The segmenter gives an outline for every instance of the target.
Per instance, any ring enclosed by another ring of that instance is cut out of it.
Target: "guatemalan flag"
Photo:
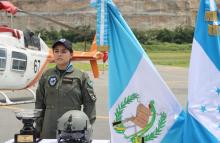
[[[157,71],[149,58],[135,37],[133,33],[125,21],[117,8],[111,0],[93,0],[91,4],[97,8],[97,42],[99,46],[109,46],[109,117],[111,133],[111,143],[144,143],[148,142],[159,143],[159,142],[166,143],[182,143],[183,129],[185,114],[180,105]]]
[[[220,4],[218,0],[201,0],[197,18],[197,22],[195,31],[191,57],[189,74],[188,99],[188,108],[185,137],[185,143],[220,143],[220,36],[220,29],[219,25],[220,19],[220,15],[218,7],[220,8]]]

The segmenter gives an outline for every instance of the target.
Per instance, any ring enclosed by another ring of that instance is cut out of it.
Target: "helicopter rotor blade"
[[[17,12],[19,12],[34,16],[38,17],[43,19],[54,23],[58,25],[63,26],[67,28],[72,29],[74,30],[75,28],[71,26],[58,21],[52,19],[47,17],[32,13],[19,9],[17,9]]]

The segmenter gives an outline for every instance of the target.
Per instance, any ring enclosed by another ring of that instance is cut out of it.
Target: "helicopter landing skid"
[[[0,106],[4,106],[11,105],[21,104],[34,103],[36,99],[36,96],[33,90],[29,88],[26,89],[32,94],[32,95],[34,99],[30,100],[20,101],[14,101],[10,100],[7,94],[2,91],[0,91],[0,95],[1,95],[5,98],[5,102],[1,102],[0,100]]]

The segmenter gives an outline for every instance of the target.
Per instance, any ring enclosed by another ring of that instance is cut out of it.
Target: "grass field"
[[[191,52],[191,44],[184,44],[166,43],[155,42],[152,44],[146,45],[142,45],[142,46],[148,54],[154,64],[159,65],[164,65],[182,67],[188,67],[189,65],[190,56]]]
[[[172,66],[183,67],[187,67],[189,66],[190,52],[149,52],[148,54],[150,58],[156,66],[157,65],[165,65]]]

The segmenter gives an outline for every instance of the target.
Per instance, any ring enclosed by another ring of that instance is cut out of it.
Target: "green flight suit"
[[[44,139],[56,139],[57,119],[59,118],[66,112],[70,110],[81,110],[81,105],[83,105],[83,111],[86,113],[90,120],[90,123],[93,124],[96,118],[96,109],[95,105],[96,97],[93,90],[92,82],[87,74],[70,66],[62,75],[57,68],[53,68],[48,70],[44,73],[39,81],[39,84],[36,93],[36,98],[35,109],[43,109],[43,111],[40,118],[37,119],[36,124],[36,128],[40,133],[40,137]]]

